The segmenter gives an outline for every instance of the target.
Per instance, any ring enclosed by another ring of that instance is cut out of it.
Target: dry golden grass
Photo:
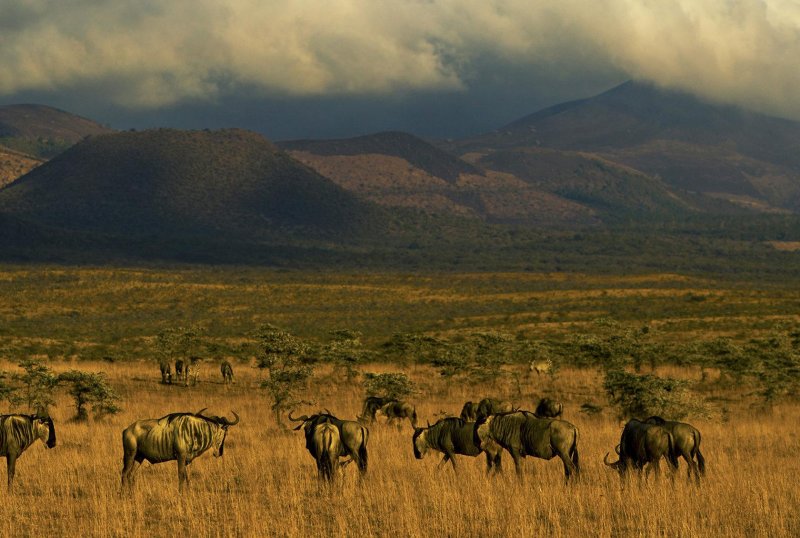
[[[59,445],[48,452],[38,443],[19,459],[15,491],[0,503],[0,536],[414,536],[797,536],[800,532],[800,489],[798,483],[800,440],[796,431],[800,407],[790,404],[765,414],[752,410],[744,400],[730,403],[729,422],[692,420],[704,434],[702,447],[708,463],[708,474],[700,488],[687,484],[684,465],[673,486],[665,476],[640,486],[635,480],[622,489],[619,478],[602,464],[603,455],[617,443],[621,425],[610,412],[591,418],[579,412],[580,403],[601,396],[597,372],[564,369],[556,379],[529,377],[518,394],[502,384],[490,390],[531,408],[534,397],[547,393],[565,400],[565,417],[580,428],[581,482],[565,487],[560,462],[528,459],[523,462],[525,476],[522,484],[514,477],[512,461],[505,455],[503,476],[486,478],[482,459],[461,457],[458,476],[449,466],[437,470],[438,455],[415,461],[411,447],[411,428],[406,422],[400,430],[379,423],[371,427],[369,474],[361,482],[353,465],[344,469],[343,476],[331,488],[320,484],[300,433],[280,431],[273,422],[266,397],[256,386],[260,372],[245,365],[235,365],[237,383],[229,389],[222,384],[216,364],[204,364],[200,384],[189,388],[159,385],[157,365],[150,363],[81,363],[82,370],[105,371],[124,399],[124,412],[107,420],[85,424],[69,422],[69,400],[61,398],[54,410]],[[190,490],[179,496],[175,463],[141,466],[131,494],[120,495],[121,430],[134,420],[179,411],[196,411],[205,406],[218,415],[235,409],[241,416],[241,423],[230,431],[222,460],[205,453],[190,466]],[[405,369],[423,390],[415,400],[421,420],[433,422],[441,411],[457,414],[464,400],[482,397],[490,389],[446,383],[425,367]],[[361,387],[336,382],[329,371],[321,368],[304,394],[317,402],[308,411],[326,407],[343,418],[352,418],[360,408]],[[674,368],[669,373],[695,377],[699,372]],[[369,371],[396,370],[389,365],[371,365]],[[68,363],[52,363],[59,371],[76,365]]]

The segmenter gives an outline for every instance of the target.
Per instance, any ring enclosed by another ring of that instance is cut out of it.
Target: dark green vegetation
[[[121,411],[119,405],[120,397],[107,381],[104,373],[94,373],[74,369],[57,374],[41,360],[23,359],[17,366],[23,371],[0,372],[0,395],[13,406],[41,416],[49,416],[50,407],[54,406],[56,393],[59,388],[64,389],[73,400],[75,411],[74,421],[86,421],[89,417],[87,406],[91,406],[94,417],[98,418]]]
[[[265,369],[267,390],[278,414],[298,402],[297,390],[317,364],[333,364],[333,374],[343,382],[353,382],[376,362],[430,367],[451,382],[481,385],[514,383],[520,366],[534,359],[550,358],[556,370],[567,367],[596,368],[608,374],[606,390],[622,411],[646,409],[652,411],[704,408],[687,396],[686,384],[650,377],[656,369],[676,365],[715,372],[711,379],[745,388],[743,396],[767,403],[798,396],[800,374],[799,290],[798,286],[657,275],[634,277],[596,277],[584,275],[480,274],[356,274],[272,271],[248,268],[212,269],[85,269],[6,267],[0,274],[0,349],[4,358],[17,362],[32,357],[66,360],[149,360],[154,380],[158,377],[158,360],[168,347],[177,357],[190,353],[215,361],[228,356],[235,365],[256,364]],[[178,343],[164,345],[169,334],[180,336]]]

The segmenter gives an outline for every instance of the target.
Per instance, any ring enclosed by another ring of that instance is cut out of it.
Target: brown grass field
[[[659,340],[674,341],[722,336],[744,339],[780,323],[797,323],[800,292],[796,285],[769,286],[672,275],[612,276],[507,274],[407,275],[300,273],[235,268],[131,269],[0,266],[0,370],[14,371],[21,356],[44,357],[54,370],[103,371],[123,399],[121,414],[89,423],[71,423],[71,401],[62,393],[53,411],[59,442],[52,451],[35,444],[18,460],[15,490],[0,503],[0,536],[391,536],[395,537],[550,536],[800,536],[800,442],[796,426],[800,420],[800,404],[788,400],[767,410],[754,405],[751,393],[706,380],[698,389],[711,408],[711,418],[689,420],[702,431],[708,474],[699,488],[687,483],[685,463],[673,485],[666,475],[640,485],[635,479],[625,485],[601,460],[617,444],[622,425],[611,408],[591,417],[579,411],[582,402],[606,403],[598,370],[562,368],[555,378],[528,376],[519,387],[503,381],[489,387],[447,381],[429,366],[376,364],[361,366],[362,371],[404,371],[416,382],[420,392],[413,399],[422,422],[459,412],[464,401],[495,394],[530,409],[541,395],[562,399],[566,418],[578,427],[582,477],[566,487],[560,462],[525,459],[522,483],[514,476],[512,460],[505,454],[503,476],[485,477],[483,460],[461,457],[458,476],[449,466],[437,469],[437,454],[418,462],[413,457],[409,424],[399,429],[380,423],[370,426],[370,471],[362,482],[352,464],[332,486],[321,485],[300,433],[280,430],[271,416],[269,399],[257,385],[264,373],[252,367],[251,352],[235,352],[260,323],[271,322],[305,338],[322,339],[330,330],[347,327],[363,331],[365,344],[374,347],[398,331],[451,336],[473,330],[501,330],[526,338],[565,338],[603,316],[627,323],[648,323]],[[206,407],[214,414],[240,413],[241,423],[230,430],[223,459],[205,454],[190,465],[190,488],[179,495],[175,463],[141,466],[131,494],[120,493],[121,431],[135,420]],[[151,344],[158,330],[178,326],[200,326],[204,345],[213,344],[235,360],[236,385],[224,387],[215,360],[203,362],[197,387],[161,386]],[[360,382],[345,383],[326,366],[320,366],[301,397],[315,402],[300,413],[327,408],[342,418],[355,418],[364,395]],[[660,373],[700,380],[698,368],[660,365]],[[22,411],[2,402],[0,413]]]
[[[563,370],[555,379],[530,377],[515,402],[531,408],[533,399],[544,393],[561,397],[565,403],[565,417],[580,429],[581,481],[566,487],[560,462],[527,458],[523,463],[525,480],[518,482],[506,453],[502,477],[486,477],[482,458],[461,457],[458,476],[449,466],[437,469],[438,456],[430,454],[420,462],[412,457],[410,424],[397,428],[380,423],[371,426],[369,475],[361,482],[353,465],[347,466],[333,486],[321,485],[300,433],[279,430],[270,415],[265,397],[256,386],[260,371],[237,364],[237,383],[228,389],[222,384],[216,364],[204,364],[199,385],[191,387],[159,385],[157,368],[151,363],[83,363],[81,368],[104,372],[126,400],[122,414],[99,422],[72,423],[70,401],[62,399],[53,414],[57,424],[58,446],[48,451],[40,443],[29,449],[18,461],[15,490],[0,506],[0,535],[177,536],[534,536],[797,536],[800,531],[798,474],[800,443],[796,430],[800,409],[797,405],[780,406],[768,414],[752,411],[745,405],[732,409],[729,421],[693,421],[703,433],[703,450],[708,463],[707,475],[700,488],[688,484],[683,464],[673,486],[665,473],[640,485],[635,479],[622,488],[618,475],[603,465],[602,458],[617,443],[622,424],[611,414],[589,417],[577,411],[585,394],[600,394],[599,376],[593,371]],[[216,459],[207,452],[190,466],[190,488],[183,494],[178,494],[176,464],[141,465],[131,494],[120,495],[121,431],[137,418],[158,417],[173,411],[196,411],[205,406],[218,415],[235,409],[242,420],[229,434],[224,457]],[[462,401],[481,397],[482,389],[430,381],[433,372],[421,366],[405,370],[431,393],[416,399],[420,420],[433,422],[443,412],[458,414]],[[324,369],[309,386],[307,395],[342,418],[352,418],[359,412],[362,388],[335,383]],[[389,370],[385,365],[372,365],[371,370]],[[58,370],[74,365],[56,364]]]

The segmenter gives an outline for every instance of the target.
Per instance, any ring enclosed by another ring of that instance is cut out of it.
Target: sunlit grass
[[[457,414],[464,399],[477,399],[489,392],[504,396],[529,409],[540,394],[551,394],[565,401],[565,418],[578,426],[582,475],[579,482],[565,487],[560,462],[524,459],[524,481],[515,479],[512,460],[505,454],[503,476],[486,477],[483,458],[460,458],[457,476],[449,465],[436,469],[440,458],[432,453],[420,462],[413,458],[410,426],[406,423],[399,429],[381,424],[371,425],[369,473],[362,481],[351,464],[331,487],[320,484],[300,433],[280,431],[273,422],[266,397],[256,386],[260,372],[239,364],[236,385],[226,389],[214,365],[206,364],[199,385],[190,388],[160,385],[157,367],[149,363],[113,364],[94,362],[81,364],[82,369],[105,371],[114,387],[125,397],[123,413],[107,420],[85,424],[70,422],[70,400],[61,397],[54,411],[59,443],[52,451],[35,444],[18,462],[15,491],[0,503],[0,535],[75,535],[98,536],[533,536],[796,536],[800,529],[798,473],[800,440],[790,425],[799,423],[800,407],[790,403],[766,413],[752,409],[744,399],[731,405],[729,421],[693,419],[703,434],[702,448],[709,466],[700,488],[688,484],[683,464],[673,486],[667,476],[639,485],[635,479],[624,485],[601,461],[616,443],[622,426],[610,409],[592,418],[578,411],[585,399],[602,397],[597,372],[586,370],[563,370],[557,379],[529,377],[517,392],[503,382],[492,388],[447,383],[428,368],[415,367],[405,370],[424,391],[414,399],[422,422],[435,421],[442,411]],[[173,411],[196,411],[204,407],[216,414],[240,413],[241,423],[230,430],[223,459],[204,454],[190,466],[190,489],[179,495],[175,463],[141,466],[131,492],[120,495],[121,431],[137,418],[158,417]],[[323,367],[302,395],[317,402],[302,412],[325,408],[344,418],[354,418],[363,394],[359,385],[340,383]],[[671,367],[670,372],[691,378],[698,372]],[[370,371],[395,370],[390,365],[370,365]],[[57,370],[71,365],[53,363]]]

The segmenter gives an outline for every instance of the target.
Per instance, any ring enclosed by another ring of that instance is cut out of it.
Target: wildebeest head
[[[495,415],[482,416],[476,421],[473,432],[473,443],[479,448],[483,449],[483,444],[490,440],[490,427]]]
[[[42,441],[47,448],[53,448],[56,444],[56,435],[54,425],[51,417],[32,415],[31,419],[36,437]]]
[[[414,433],[412,438],[412,442],[414,453],[416,459],[423,459],[428,449],[427,438],[427,428],[415,428]]]
[[[206,415],[202,414],[205,408],[195,414],[198,416],[216,424],[221,427],[214,429],[212,444],[212,453],[214,457],[219,457],[223,455],[224,451],[224,445],[229,427],[238,424],[240,420],[238,414],[232,411],[235,418],[235,420],[231,421],[225,417]]]
[[[542,398],[537,406],[534,414],[540,418],[556,418],[562,415],[563,409],[563,405],[562,403],[550,398]]]
[[[609,459],[610,452],[607,452],[604,458],[604,464],[616,470],[621,474],[624,473],[626,464],[623,462],[621,457],[615,462],[610,462]]]

